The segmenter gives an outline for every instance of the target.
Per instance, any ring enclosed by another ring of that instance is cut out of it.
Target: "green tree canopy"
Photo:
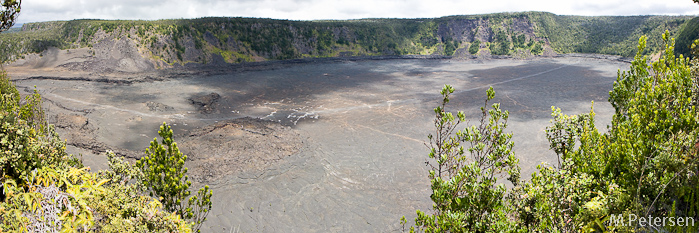
[[[21,8],[21,0],[4,0],[0,9],[0,32],[7,30],[13,26],[16,22],[17,18],[19,15]]]

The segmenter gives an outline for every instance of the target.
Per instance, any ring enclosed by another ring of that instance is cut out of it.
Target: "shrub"
[[[434,160],[427,162],[430,166],[429,176],[432,184],[433,215],[418,210],[415,222],[418,231],[433,232],[497,232],[512,230],[513,225],[509,224],[504,197],[506,189],[503,183],[497,184],[497,177],[507,175],[510,182],[517,185],[519,178],[519,172],[518,161],[512,149],[514,144],[511,140],[512,134],[503,132],[507,126],[508,112],[500,109],[499,104],[493,104],[491,109],[486,109],[488,101],[492,100],[495,94],[492,88],[488,89],[485,104],[481,109],[480,124],[471,126],[461,130],[456,129],[459,124],[465,121],[465,114],[459,111],[455,116],[446,110],[446,105],[449,101],[449,95],[454,92],[454,88],[446,84],[441,93],[443,97],[442,105],[434,109],[435,115],[435,134],[428,135],[430,149],[429,158]],[[416,229],[411,228],[411,232]]]
[[[177,213],[163,211],[158,211],[164,208],[161,202],[147,196],[140,195],[145,189],[141,181],[144,177],[140,169],[136,169],[130,164],[110,151],[107,152],[109,170],[99,171],[99,177],[108,181],[103,185],[104,191],[90,200],[95,214],[96,223],[93,230],[103,232],[191,232],[192,223],[186,223]]]
[[[36,91],[32,94],[26,96],[22,102],[19,93],[4,70],[0,74],[0,93],[1,97],[0,104],[0,184],[10,180],[24,188],[28,188],[22,178],[34,170],[49,165],[59,165],[63,163],[75,163],[76,159],[71,159],[65,153],[65,143],[60,140],[53,127],[46,124],[41,106],[41,97]],[[6,193],[0,191],[0,201],[4,200]]]
[[[149,191],[150,196],[162,199],[165,209],[179,214],[183,219],[192,220],[195,224],[197,231],[203,221],[205,221],[211,206],[210,198],[212,194],[207,185],[199,190],[198,194],[190,197],[190,191],[188,190],[191,184],[186,174],[187,169],[184,165],[187,156],[182,154],[179,150],[176,143],[172,140],[173,132],[167,124],[163,123],[158,132],[162,139],[162,144],[158,143],[157,139],[154,139],[146,151],[146,156],[139,160],[137,164],[144,174],[144,178],[142,182]]]
[[[98,174],[88,172],[74,157],[65,153],[65,142],[61,141],[52,126],[43,121],[43,113],[40,106],[41,98],[37,91],[29,95],[22,102],[16,88],[4,72],[0,74],[0,89],[2,96],[0,100],[0,170],[0,183],[2,197],[0,201],[0,232],[82,232],[89,231],[112,232],[190,232],[193,225],[186,222],[178,214],[163,211],[161,202],[139,194],[143,188],[138,183],[129,180],[140,180],[142,176],[139,169],[132,169],[128,163],[114,157],[113,153],[108,153],[111,171],[103,171]]]
[[[650,63],[644,53],[646,38],[640,37],[637,53],[629,71],[619,72],[608,100],[616,110],[607,133],[600,133],[595,125],[593,108],[589,113],[577,115],[563,115],[560,109],[552,107],[552,124],[545,130],[551,147],[558,157],[556,166],[540,165],[529,181],[518,181],[517,162],[512,152],[511,135],[504,133],[508,112],[501,113],[497,104],[486,114],[484,107],[480,126],[454,132],[458,124],[465,120],[462,112],[455,117],[443,109],[454,89],[447,85],[442,91],[444,98],[443,105],[435,109],[437,137],[430,136],[430,158],[436,160],[436,166],[431,162],[432,195],[434,214],[426,214],[418,210],[415,224],[418,230],[433,232],[441,231],[460,232],[640,232],[658,231],[665,232],[697,232],[699,225],[681,226],[671,223],[661,226],[646,224],[640,221],[630,224],[631,216],[651,216],[656,218],[699,217],[699,114],[697,110],[699,87],[699,61],[674,56],[673,42],[667,31],[662,37],[666,44],[661,59]],[[495,186],[494,174],[507,172],[514,186],[508,191],[501,185]],[[470,142],[469,157],[464,155],[462,143]],[[493,93],[490,89],[487,100],[491,100]],[[618,225],[620,217],[625,224]]]
[[[560,109],[554,109],[553,125],[547,128],[547,136],[560,161],[558,167],[541,166],[538,174],[533,175],[531,182],[522,185],[513,191],[520,223],[532,230],[589,231],[606,231],[627,232],[639,230],[670,231],[696,231],[696,225],[682,228],[675,226],[653,226],[638,224],[628,226],[613,226],[609,221],[612,216],[622,216],[625,220],[631,215],[661,217],[677,216],[698,218],[697,208],[699,204],[699,179],[696,172],[699,168],[697,153],[699,149],[699,120],[696,107],[697,78],[690,73],[692,69],[687,59],[674,57],[673,42],[666,31],[662,38],[666,43],[664,53],[659,61],[649,63],[647,56],[642,55],[646,44],[646,37],[640,37],[638,51],[629,71],[620,72],[608,99],[616,110],[608,133],[599,133],[594,124],[594,112],[577,116],[567,116],[560,113]]]
[[[95,194],[103,191],[100,186],[106,181],[96,181],[93,174],[86,172],[86,168],[79,169],[71,167],[55,169],[56,168],[43,167],[23,176],[23,180],[27,188],[22,187],[12,180],[7,180],[2,184],[8,198],[0,204],[0,213],[4,216],[0,218],[0,229],[34,232],[76,231],[81,229],[86,230],[93,224],[93,213],[85,200]]]

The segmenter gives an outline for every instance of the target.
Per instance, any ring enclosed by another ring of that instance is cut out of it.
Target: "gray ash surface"
[[[439,89],[446,83],[457,88],[448,107],[451,111],[464,110],[470,123],[476,123],[488,87],[493,86],[497,96],[491,103],[501,103],[501,108],[510,112],[508,131],[514,133],[515,151],[522,168],[522,178],[528,179],[539,163],[555,161],[555,154],[549,150],[544,130],[549,124],[552,105],[563,109],[564,114],[588,113],[593,100],[599,130],[610,122],[613,110],[607,99],[619,69],[628,69],[628,64],[614,60],[583,57],[561,57],[525,60],[489,59],[465,60],[432,59],[410,60],[341,60],[330,62],[313,61],[254,67],[240,71],[224,69],[171,76],[158,76],[153,73],[119,74],[118,82],[103,78],[43,69],[43,78],[31,78],[35,70],[10,67],[9,73],[18,72],[25,75],[16,84],[25,92],[35,85],[45,99],[45,105],[62,138],[67,139],[72,153],[82,153],[85,161],[95,167],[105,167],[103,150],[112,149],[130,158],[138,158],[157,135],[158,127],[165,121],[175,130],[175,140],[190,158],[186,163],[195,186],[210,185],[214,191],[213,208],[204,227],[204,232],[375,232],[400,231],[399,217],[415,218],[415,209],[429,211],[431,206],[428,173],[424,163],[428,156],[424,144],[427,134],[433,133],[433,109],[440,101]]]

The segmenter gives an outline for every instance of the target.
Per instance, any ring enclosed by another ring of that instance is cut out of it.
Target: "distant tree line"
[[[0,33],[0,49],[2,61],[12,61],[30,53],[39,53],[50,47],[65,49],[91,47],[99,41],[95,34],[100,32],[115,38],[125,38],[131,40],[150,53],[151,58],[171,64],[192,62],[205,63],[211,61],[214,55],[220,55],[228,62],[247,62],[261,59],[268,60],[278,60],[311,57],[333,57],[341,54],[362,55],[440,54],[453,55],[460,48],[472,54],[477,53],[482,43],[493,55],[506,55],[519,50],[529,51],[533,54],[540,54],[546,46],[559,53],[594,53],[633,56],[636,38],[642,35],[659,35],[667,29],[673,36],[689,22],[689,17],[677,16],[584,17],[580,16],[562,16],[541,12],[522,12],[464,16],[454,16],[431,19],[371,19],[353,20],[297,21],[249,18],[232,18],[212,17],[193,19],[144,21],[118,20],[80,20],[31,23],[25,24],[20,32]],[[452,24],[469,24],[484,22],[489,31],[476,28],[467,28],[462,31],[445,30]],[[658,48],[662,43],[651,36],[648,42],[650,48]],[[524,29],[513,26],[515,21],[528,23],[531,27]],[[476,35],[484,35],[487,40],[477,39]],[[186,50],[198,50],[198,53],[187,53]],[[196,54],[194,58],[185,54]],[[656,52],[652,49],[644,53]]]

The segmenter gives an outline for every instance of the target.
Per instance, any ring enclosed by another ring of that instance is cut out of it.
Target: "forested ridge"
[[[300,21],[253,18],[226,17],[148,21],[136,20],[94,20],[90,19],[33,23],[23,24],[21,31],[7,32],[0,35],[0,48],[8,61],[15,60],[31,53],[40,53],[50,47],[65,49],[89,48],[109,40],[126,40],[138,49],[142,56],[158,62],[163,66],[191,63],[206,63],[220,61],[229,63],[321,57],[388,55],[445,55],[449,56],[498,55],[528,56],[542,54],[548,50],[559,53],[597,53],[631,57],[635,53],[637,39],[643,35],[649,36],[647,53],[657,53],[662,43],[657,37],[667,29],[673,37],[691,20],[690,16],[607,16],[603,17],[563,16],[542,12],[521,12],[458,16],[424,19],[379,19]]]

